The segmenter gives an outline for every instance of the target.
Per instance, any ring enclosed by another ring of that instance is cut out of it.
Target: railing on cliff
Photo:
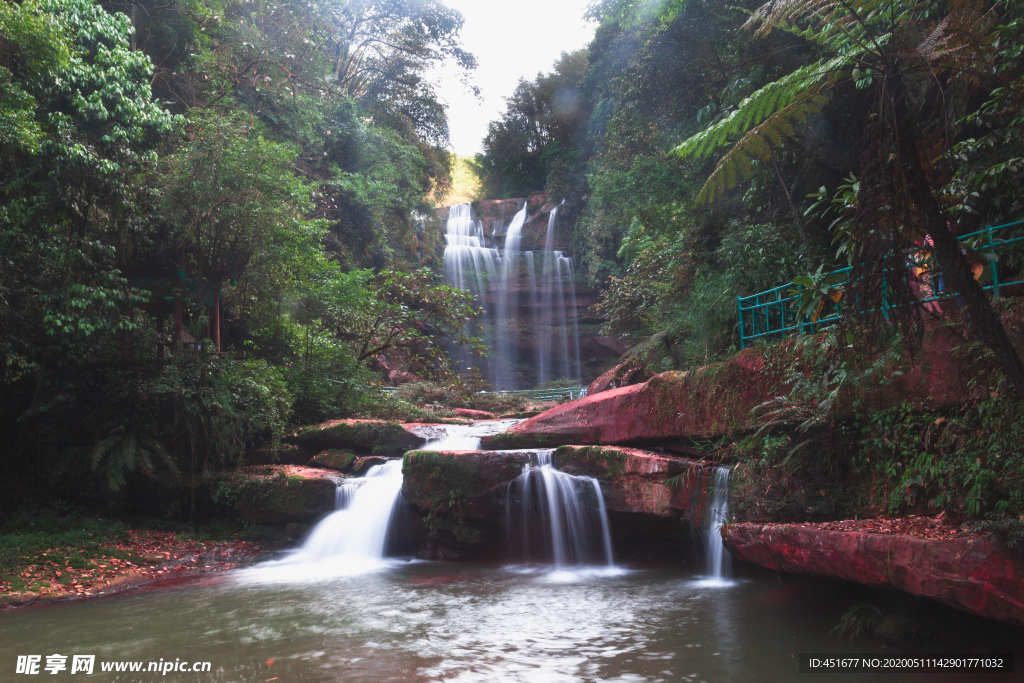
[[[812,316],[797,317],[803,287],[792,282],[753,295],[737,297],[738,325],[741,349],[757,339],[782,336],[798,332],[813,332],[817,329],[837,322],[842,314],[842,288],[852,268],[847,267],[825,275],[836,293]],[[917,268],[928,276],[916,275],[924,284],[918,288],[920,304],[953,298],[958,294],[945,286],[944,279],[930,255],[920,260],[912,256],[908,258],[907,270]],[[1024,219],[1007,224],[993,226],[959,237],[961,244],[974,251],[998,253],[1024,241],[1024,235],[1006,239],[994,237],[998,231],[1005,235],[1011,228],[1024,226]],[[1024,284],[1024,280],[1002,281],[997,258],[989,261],[990,282],[982,287],[985,291],[991,291],[995,297],[1001,297],[1003,288],[1013,284]]]
[[[581,398],[587,396],[587,387],[583,386],[579,387],[572,387],[526,390],[505,390],[490,392],[480,392],[483,393],[492,393],[502,395],[522,396],[528,399],[540,401],[567,401]],[[381,392],[388,394],[394,394],[399,388],[396,387],[380,387]]]

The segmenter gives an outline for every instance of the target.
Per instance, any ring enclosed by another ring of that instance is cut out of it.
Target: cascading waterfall
[[[501,273],[498,292],[496,292],[497,306],[495,326],[496,346],[490,348],[495,350],[497,363],[492,374],[494,378],[492,383],[496,389],[515,389],[514,369],[518,360],[519,336],[518,324],[520,264],[523,254],[520,248],[522,229],[526,221],[527,207],[525,203],[522,209],[516,213],[507,229],[504,248],[501,254]]]
[[[706,515],[707,522],[704,534],[705,571],[711,583],[726,583],[732,573],[731,556],[722,543],[721,526],[727,521],[728,505],[728,484],[730,469],[726,467],[718,467],[714,470]]]
[[[451,206],[445,235],[446,245],[444,260],[446,278],[451,285],[470,292],[486,312],[482,318],[483,340],[489,351],[483,367],[484,375],[496,389],[513,389],[524,382],[519,368],[521,339],[520,316],[525,307],[531,311],[536,352],[536,385],[554,379],[582,379],[572,259],[554,248],[557,206],[549,214],[544,250],[538,260],[533,251],[522,251],[523,231],[528,219],[526,203],[514,216],[506,229],[502,249],[497,248],[502,219],[496,221],[488,238],[481,222],[473,219],[471,205],[467,203]],[[477,362],[466,350],[459,348],[459,367],[465,371]]]
[[[606,507],[599,482],[591,477],[571,475],[557,470],[552,465],[552,450],[536,451],[537,462],[526,465],[521,475],[509,485],[506,502],[506,522],[511,555],[526,560],[553,560],[556,570],[585,565],[602,565],[609,569],[615,565]]]
[[[388,529],[400,499],[403,481],[401,460],[392,460],[371,468],[364,478],[347,480],[336,489],[336,510],[314,527],[300,548],[281,560],[264,563],[244,572],[255,581],[296,581],[321,579],[328,576],[353,575],[375,570],[388,564],[384,558]]]

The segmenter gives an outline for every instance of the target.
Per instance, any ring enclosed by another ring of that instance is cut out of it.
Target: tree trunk
[[[896,76],[893,101],[899,161],[906,179],[908,192],[917,209],[922,215],[934,245],[934,253],[951,288],[963,298],[970,333],[993,352],[1008,381],[1017,393],[1024,392],[1024,366],[1007,333],[984,291],[975,279],[962,251],[961,246],[934,194],[921,162],[912,118],[905,99],[906,89]]]

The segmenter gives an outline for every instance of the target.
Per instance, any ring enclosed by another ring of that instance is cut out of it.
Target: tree
[[[304,316],[316,321],[336,337],[350,343],[359,361],[373,358],[387,351],[397,351],[412,358],[414,365],[431,374],[448,375],[453,371],[442,342],[471,346],[476,353],[484,352],[478,340],[465,334],[465,322],[481,313],[474,308],[471,293],[434,283],[434,277],[427,269],[411,273],[391,272],[375,276],[369,270],[357,270],[346,274],[338,274],[318,287],[314,295],[306,298]]]
[[[702,158],[729,144],[698,198],[708,202],[751,172],[753,159],[771,161],[771,150],[793,135],[796,127],[821,110],[838,90],[851,85],[869,94],[873,105],[867,122],[861,177],[870,184],[861,190],[856,223],[857,250],[851,282],[862,308],[880,312],[891,304],[904,321],[920,319],[905,277],[904,251],[930,234],[937,259],[952,288],[964,298],[970,330],[993,352],[1011,385],[1024,392],[1024,365],[965,259],[953,228],[955,219],[939,201],[945,178],[955,170],[952,135],[959,113],[969,107],[975,89],[998,87],[998,45],[1001,34],[995,5],[971,0],[955,0],[947,5],[923,0],[774,0],[755,11],[746,25],[761,37],[776,29],[798,35],[815,46],[822,56],[755,91],[733,111],[675,148],[677,154]]]
[[[0,127],[0,243],[4,261],[0,281],[4,305],[0,314],[0,346],[4,353],[5,381],[14,382],[31,373],[37,381],[34,403],[47,372],[68,364],[94,362],[102,357],[113,333],[131,326],[121,311],[128,294],[119,270],[145,228],[140,205],[150,194],[139,178],[155,158],[153,150],[173,121],[152,99],[148,81],[153,69],[147,56],[130,50],[131,27],[126,17],[110,15],[86,0],[30,0],[0,5],[0,98],[5,100]]]

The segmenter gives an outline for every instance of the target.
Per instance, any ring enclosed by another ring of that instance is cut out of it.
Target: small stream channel
[[[323,520],[299,548],[245,570],[158,586],[111,598],[9,611],[0,615],[0,662],[12,671],[18,654],[96,654],[97,662],[183,660],[212,662],[211,673],[100,673],[98,663],[96,681],[339,682],[418,681],[491,682],[633,681],[744,682],[850,679],[844,675],[798,675],[797,655],[802,652],[899,652],[865,637],[852,642],[829,633],[851,600],[836,584],[783,576],[748,568],[731,579],[717,530],[727,511],[727,468],[716,471],[703,559],[657,565],[617,565],[615,559],[598,481],[557,472],[551,465],[550,451],[535,451],[537,457],[510,486],[510,532],[536,513],[548,534],[525,540],[522,564],[429,562],[385,556],[385,536],[402,487],[400,460],[377,466],[361,482],[346,484],[338,495],[340,509]],[[427,447],[436,450],[475,450],[480,435],[510,426],[492,423],[478,427],[447,428],[435,434]],[[970,674],[872,676],[873,681],[971,681]],[[530,561],[529,551],[547,547],[548,561]],[[46,680],[79,680],[65,671]],[[1014,680],[990,675],[985,680]]]

